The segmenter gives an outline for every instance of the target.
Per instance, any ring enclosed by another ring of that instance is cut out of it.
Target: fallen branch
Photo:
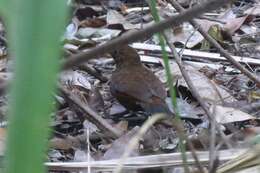
[[[177,52],[182,51],[182,55],[187,57],[188,58],[184,57],[181,59],[190,60],[203,60],[222,61],[227,61],[227,59],[222,56],[218,53],[214,53],[198,51],[194,50],[186,49],[175,48]],[[133,48],[141,50],[160,51],[161,51],[161,49],[159,45],[155,45],[142,43],[133,43],[132,46]],[[260,66],[260,60],[248,57],[232,56],[231,56],[234,60],[245,64]],[[166,50],[169,54],[171,52],[170,48],[166,46]]]
[[[84,71],[98,79],[102,82],[107,82],[108,80],[106,77],[99,73],[97,71],[90,67],[84,64],[85,65],[80,65],[78,66],[79,70],[80,70]]]
[[[105,133],[108,134],[109,137],[116,138],[120,137],[122,134],[122,132],[118,129],[116,127],[112,127],[109,123],[107,123],[105,119],[104,119],[94,111],[87,105],[82,103],[79,99],[64,88],[60,86],[59,89],[59,90],[67,100],[71,101],[74,104],[81,110],[84,112],[84,116],[87,117],[85,118],[94,124],[101,130]]]
[[[176,60],[177,65],[178,65],[181,72],[185,81],[190,89],[193,96],[197,99],[201,106],[203,110],[204,110],[208,117],[211,121],[214,120],[214,116],[212,114],[209,110],[208,107],[200,95],[197,91],[195,86],[193,84],[189,75],[186,70],[184,65],[183,65],[182,61],[177,52],[175,48],[169,41],[169,40],[165,33],[164,35],[165,39],[172,52],[172,53]],[[220,134],[224,141],[226,145],[230,148],[232,147],[228,141],[227,138],[218,125],[217,124],[216,128]]]
[[[173,26],[177,26],[183,22],[191,19],[202,14],[202,13],[217,9],[219,7],[231,1],[229,0],[211,0],[204,3],[184,12],[180,14],[152,25],[144,29],[137,31],[132,31],[128,32],[117,38],[94,48],[90,49],[89,51],[80,53],[76,55],[71,56],[68,60],[63,63],[63,68],[64,70],[80,64],[89,60],[90,59],[96,58],[103,54],[115,49],[125,44],[129,44],[131,43],[142,39],[151,37],[153,34],[161,31]]]
[[[259,78],[244,67],[231,56],[227,51],[223,49],[221,45],[205,31],[201,25],[197,23],[194,19],[190,19],[190,21],[189,21],[193,26],[194,28],[198,28],[197,29],[206,40],[219,51],[221,55],[222,55],[238,69],[249,78],[254,81],[257,85],[259,88],[260,86],[260,80]],[[170,0],[170,2],[176,10],[178,10],[181,14],[185,11],[181,5],[177,2],[173,0]]]
[[[171,153],[169,154],[151,155],[147,156],[131,157],[126,159],[123,168],[133,170],[144,168],[167,167],[174,166],[179,167],[183,165],[182,159],[181,157],[181,153]],[[87,169],[89,166],[93,172],[93,170],[102,171],[111,171],[117,167],[120,159],[114,159],[112,160],[95,161],[89,162],[66,162],[68,163],[60,162],[49,162],[45,163],[49,170],[58,170],[77,171]],[[232,149],[228,150],[222,150],[218,152],[219,159],[222,163],[235,158],[246,151],[246,149]],[[197,153],[199,159],[204,165],[208,164],[209,160],[209,151],[201,151]],[[194,165],[195,162],[190,152],[187,152],[187,161],[189,165]]]

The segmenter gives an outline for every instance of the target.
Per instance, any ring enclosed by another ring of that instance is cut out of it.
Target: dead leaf
[[[126,108],[124,107],[120,104],[113,104],[111,108],[109,110],[109,115],[115,115],[120,114],[126,111]]]
[[[220,43],[223,43],[224,40],[222,34],[221,29],[219,25],[212,25],[208,31],[208,34],[214,39]],[[210,50],[211,46],[211,45],[208,41],[204,39],[201,46],[201,50],[208,51]]]
[[[107,13],[107,24],[109,25],[118,24],[122,24],[125,30],[136,29],[137,27],[126,20],[121,14],[114,10],[109,10]]]
[[[144,149],[146,150],[150,150],[155,151],[159,149],[159,145],[161,138],[160,134],[159,133],[153,125],[146,133],[143,138],[143,140],[142,144]]]
[[[87,18],[91,18],[99,16],[99,13],[90,7],[83,7],[85,8],[80,8],[76,10],[75,15],[78,19],[79,20],[81,21],[87,19]]]
[[[245,16],[243,17],[236,18],[232,19],[229,19],[227,20],[225,26],[224,24],[224,29],[229,35],[233,35],[235,32],[236,31],[240,28],[247,18],[249,16]]]
[[[52,139],[49,141],[49,144],[50,148],[62,150],[68,150],[72,148],[73,146],[73,144],[71,140],[68,140],[68,138],[56,138],[56,137]]]
[[[90,135],[95,132],[99,131],[96,125],[92,123],[87,120],[86,119],[83,123],[83,125],[84,129],[88,129],[89,131],[89,135]]]
[[[65,39],[71,40],[70,39],[74,38],[74,37],[78,30],[79,26],[79,21],[77,20],[72,20],[72,21],[66,28],[65,34],[64,35]]]
[[[86,151],[80,150],[79,149],[75,151],[74,157],[74,161],[77,162],[83,162],[90,161],[94,161],[94,159],[89,155],[88,157],[88,153]]]
[[[254,4],[254,6],[250,8],[245,11],[244,10],[244,14],[249,15],[259,16],[260,14],[260,2],[256,3],[258,4]]]
[[[170,30],[166,30],[166,32],[167,36],[171,39],[169,39],[171,43],[179,42],[186,46],[188,48],[192,48],[198,44],[204,39],[202,35],[197,31],[195,31],[193,27],[189,23],[185,23],[182,25],[182,29],[177,32],[176,31],[173,35],[172,32]],[[208,31],[212,25],[218,25],[218,23],[217,22],[213,22],[208,20],[204,20],[196,19],[196,22],[202,26],[205,32],[209,32]],[[188,43],[187,41],[188,39]]]
[[[68,71],[63,71],[60,76],[60,80],[63,85],[67,85],[69,84],[73,86],[73,85],[78,86],[80,86],[86,89],[91,90],[91,85],[87,78],[86,74],[77,70],[66,70]]]
[[[128,128],[128,121],[125,121],[123,120],[121,121],[115,125],[116,128],[121,130],[123,132],[127,132]]]
[[[218,105],[215,108],[215,117],[217,122],[223,124],[236,122],[249,120],[254,119],[256,118],[244,112],[234,108],[229,107],[225,107]]]
[[[121,31],[119,30],[115,30],[104,28],[92,28],[86,27],[88,28],[80,28],[77,33],[76,36],[78,36],[80,38],[86,38],[91,39],[97,42],[100,42],[110,40],[115,37],[118,36]]]
[[[199,112],[191,105],[185,100],[181,98],[177,98],[177,104],[180,116],[180,117],[184,118],[195,119],[200,119],[197,115],[201,113]],[[166,98],[166,102],[171,111],[174,112],[174,110],[172,104],[171,99],[172,98],[168,97]]]
[[[211,80],[210,80],[202,73],[198,71],[200,70],[190,65],[185,65],[185,69],[189,75],[193,84],[196,88],[202,98],[209,102],[218,103],[222,103],[223,100],[227,102],[232,102],[237,100],[226,91],[220,87]],[[183,86],[187,88],[188,88],[187,84],[183,78],[179,68],[175,61],[170,61],[170,65],[171,71],[175,79],[177,76],[179,86]],[[166,79],[165,75],[161,75],[164,76]],[[162,81],[166,81],[165,79]],[[160,73],[164,73],[164,70],[163,72]]]
[[[80,22],[79,26],[82,27],[87,27],[98,28],[106,25],[106,21],[103,19],[97,18],[93,18],[95,19],[87,19]]]
[[[67,136],[63,138],[61,138],[55,137],[50,140],[49,143],[50,148],[64,150],[68,150],[72,148],[79,148],[81,145],[81,143],[83,136],[75,136],[77,137],[72,136],[68,135],[70,136]]]
[[[103,159],[107,160],[112,159],[120,158],[127,149],[128,144],[132,137],[136,134],[139,129],[139,127],[136,127],[127,133],[123,135],[118,139],[113,142],[111,148],[106,151],[103,157]],[[138,148],[136,148],[131,152],[130,156],[138,156],[139,154]]]

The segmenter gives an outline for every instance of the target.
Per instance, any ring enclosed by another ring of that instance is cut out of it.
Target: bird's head
[[[141,64],[141,62],[140,57],[135,49],[127,45],[126,45],[119,47],[111,52],[110,53],[111,55],[114,59],[117,66],[128,65],[136,65]]]

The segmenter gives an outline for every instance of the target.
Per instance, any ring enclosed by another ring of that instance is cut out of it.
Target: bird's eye
[[[119,51],[117,50],[115,50],[115,55],[119,55]]]
[[[115,50],[111,53],[112,57],[117,58],[119,55],[119,51],[117,50]]]

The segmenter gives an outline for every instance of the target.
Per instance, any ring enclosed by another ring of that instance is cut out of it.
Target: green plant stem
[[[173,84],[173,77],[171,73],[168,54],[166,50],[166,44],[163,36],[160,32],[158,35],[159,41],[160,47],[161,45],[163,60],[164,64],[167,78],[167,84],[169,88],[170,92],[171,99],[176,115],[175,121],[180,121],[178,122],[182,123],[180,117],[177,104],[176,93]],[[187,165],[187,160],[186,153],[185,155],[186,149],[184,143],[184,137],[181,135],[179,135],[180,141],[180,149],[182,154],[182,158],[184,163],[184,168],[186,173],[189,172]],[[153,17],[155,21],[155,22],[159,22],[160,20],[156,7],[156,2],[155,0],[151,0],[150,2],[149,0],[149,6]]]

